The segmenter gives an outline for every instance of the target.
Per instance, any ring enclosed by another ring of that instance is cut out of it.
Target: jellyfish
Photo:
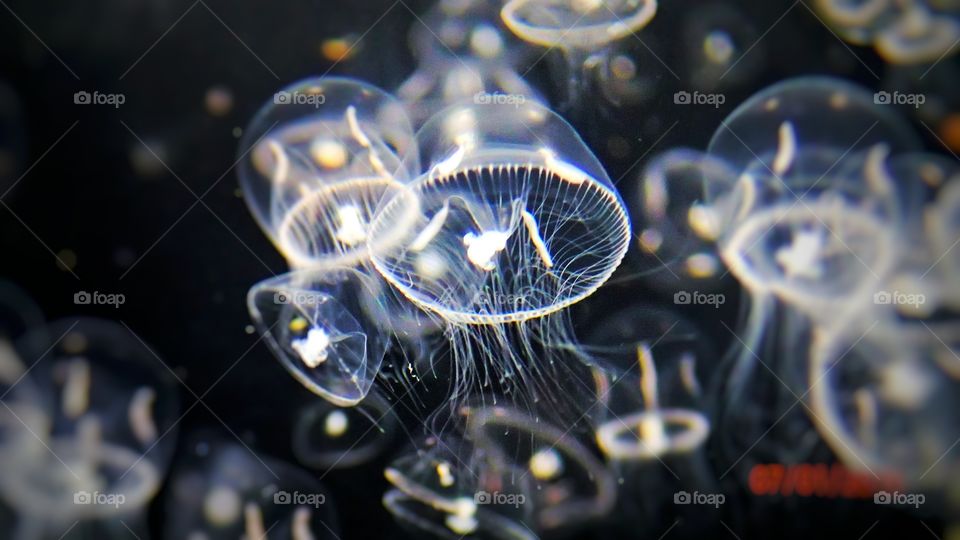
[[[945,3],[923,0],[900,2],[889,0],[872,0],[864,2],[852,2],[848,0],[817,0],[813,5],[830,26],[849,42],[860,45],[873,45],[882,58],[893,64],[928,64],[936,62],[953,52],[956,42],[960,37],[960,22],[956,20],[957,7],[951,3]]]
[[[377,394],[370,394],[356,407],[337,407],[326,401],[318,401],[306,406],[298,413],[294,428],[292,450],[299,463],[312,469],[327,470],[352,467],[366,463],[380,455],[393,441],[396,435],[398,421],[388,402]]]
[[[97,319],[64,320],[31,330],[17,341],[14,359],[8,361],[16,364],[18,358],[31,364],[8,389],[12,403],[3,409],[0,461],[8,465],[0,483],[0,498],[18,514],[17,524],[10,528],[14,538],[61,538],[76,524],[75,534],[91,534],[108,538],[126,537],[132,529],[143,532],[146,525],[144,509],[156,493],[175,447],[178,407],[176,384],[171,372],[149,347],[128,328]]]
[[[457,102],[471,100],[477,102],[542,100],[539,94],[517,71],[530,55],[525,45],[517,40],[503,25],[499,15],[499,7],[489,2],[477,0],[445,0],[438,3],[410,30],[410,42],[418,65],[416,71],[401,84],[396,93],[405,104],[415,125],[419,126],[440,110]]]
[[[445,431],[443,435],[430,435],[412,449],[399,455],[383,472],[392,486],[384,495],[383,504],[400,525],[418,536],[427,535],[432,537],[452,540],[472,536],[519,540],[533,539],[537,537],[523,521],[526,510],[526,498],[507,477],[483,465],[475,447],[465,439],[462,432]]]
[[[294,268],[325,266],[353,266],[366,261],[370,242],[369,228],[377,203],[407,178],[396,155],[403,152],[412,171],[417,167],[413,143],[413,131],[401,104],[393,97],[370,85],[349,79],[328,77],[302,80],[277,92],[251,122],[241,143],[239,176],[249,208],[277,248]],[[371,243],[390,242],[390,234]]]
[[[657,9],[657,0],[509,0],[503,7],[501,15],[505,24],[512,32],[525,41],[544,47],[561,50],[567,63],[566,71],[558,76],[561,85],[565,85],[566,93],[563,97],[563,108],[569,109],[589,92],[590,70],[599,63],[613,43],[632,35],[646,26],[655,16]]]
[[[530,486],[521,491],[531,498],[527,503],[532,509],[532,524],[540,531],[570,530],[606,516],[614,507],[617,495],[616,481],[608,468],[578,436],[576,425],[559,427],[542,417],[512,407],[493,406],[469,409],[465,414],[467,433],[484,455],[484,460],[493,471],[501,471],[502,476],[512,478],[513,482]]]
[[[476,384],[488,389],[498,386],[524,391],[532,400],[552,394],[544,374],[569,369],[568,362],[554,355],[570,353],[576,359],[575,347],[552,347],[556,343],[569,344],[571,338],[564,310],[589,296],[609,278],[624,256],[629,242],[629,221],[620,198],[602,167],[569,125],[542,105],[530,102],[520,106],[459,104],[438,113],[416,136],[427,167],[420,176],[382,204],[370,229],[373,238],[385,231],[401,231],[402,238],[387,249],[371,250],[372,264],[384,279],[408,300],[441,321],[448,336],[456,372],[451,379],[455,395],[464,395]]]
[[[337,406],[344,407],[356,405],[369,393],[388,348],[387,336],[361,305],[378,292],[377,277],[360,268],[345,267],[337,269],[299,270],[263,281],[251,289],[247,297],[248,309],[255,324],[275,355],[292,375],[308,389]]]
[[[240,444],[224,440],[215,434],[199,433],[191,437],[188,454],[179,461],[171,477],[169,492],[165,501],[164,539],[182,539],[235,540],[241,538],[311,540],[338,538],[338,526],[333,502],[326,490],[308,473],[289,464],[266,456],[260,456]]]
[[[729,87],[747,82],[761,70],[767,61],[762,46],[757,47],[760,34],[738,6],[727,3],[709,2],[701,6],[694,12],[688,13],[683,25],[684,66],[687,71],[684,78],[694,87],[707,91],[722,87]]]

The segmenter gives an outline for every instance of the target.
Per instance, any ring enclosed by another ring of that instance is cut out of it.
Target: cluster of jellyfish
[[[568,113],[598,84],[622,99],[627,87],[596,73],[635,74],[617,48],[651,21],[659,8],[654,0],[511,0],[505,3],[441,0],[410,34],[418,69],[392,93],[357,80],[328,76],[303,80],[280,90],[246,128],[240,149],[240,180],[249,208],[291,270],[253,285],[246,299],[252,319],[274,354],[295,379],[321,399],[298,416],[292,450],[317,470],[354,466],[386,450],[377,438],[398,429],[391,409],[402,407],[419,418],[422,430],[386,469],[385,506],[403,528],[435,538],[534,538],[567,532],[602,521],[614,530],[630,530],[638,519],[664,532],[679,524],[690,535],[717,526],[723,510],[676,504],[675,494],[721,492],[720,481],[741,462],[762,462],[766,444],[753,448],[786,417],[801,415],[813,436],[786,442],[771,436],[775,460],[804,464],[822,444],[847,468],[877,476],[895,472],[906,488],[941,494],[943,515],[955,516],[956,487],[947,482],[959,463],[951,452],[960,433],[954,398],[960,377],[960,247],[960,170],[954,162],[924,151],[910,125],[863,88],[829,77],[799,77],[768,87],[747,100],[717,125],[707,149],[673,148],[647,159],[634,200],[625,201],[597,157],[559,112]],[[638,279],[700,291],[716,291],[730,275],[746,293],[740,324],[727,326],[735,346],[719,354],[697,325],[667,307],[642,303],[574,328],[571,311],[611,280],[630,250],[644,268]],[[822,2],[815,7],[855,43],[872,43],[892,62],[932,61],[950,52],[957,21],[922,2]],[[556,112],[518,71],[545,49],[560,49],[562,61],[550,67],[561,92]],[[731,65],[730,35],[707,33],[704,48],[720,67]],[[779,419],[749,404],[772,399]]]

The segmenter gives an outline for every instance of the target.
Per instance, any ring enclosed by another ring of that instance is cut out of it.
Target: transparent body
[[[397,419],[388,402],[377,394],[369,394],[358,407],[347,408],[337,407],[326,401],[318,401],[304,408],[297,414],[292,441],[292,450],[300,463],[312,469],[327,470],[352,467],[366,463],[380,455],[393,441],[397,433]]]
[[[93,534],[108,538],[130,534],[121,521],[144,534],[144,509],[158,489],[176,443],[176,421],[178,417],[177,383],[162,361],[130,329],[98,319],[73,319],[35,328],[17,341],[16,352],[9,348],[3,355],[6,369],[20,365],[17,377],[4,392],[9,402],[0,418],[0,461],[7,465],[0,483],[0,497],[19,517],[9,529],[16,539],[60,538],[76,524],[76,534]],[[30,370],[24,369],[23,359],[30,359]]]
[[[938,61],[953,51],[956,40],[960,38],[960,25],[955,16],[960,9],[953,3],[922,0],[913,0],[902,2],[891,0],[852,1],[848,0],[817,0],[814,5],[827,22],[846,40],[859,45],[874,45],[878,53],[888,62],[895,64],[926,64]]]
[[[454,324],[494,324],[535,319],[574,304],[596,290],[620,263],[629,243],[629,221],[620,198],[599,163],[568,124],[540,104],[526,103],[519,106],[462,104],[443,110],[420,131],[418,138],[425,167],[420,177],[383,205],[370,230],[373,238],[385,231],[404,231],[404,237],[387,249],[374,251],[372,261],[379,272],[412,302]]]
[[[257,328],[281,363],[305,387],[337,406],[352,406],[360,402],[370,390],[388,347],[387,337],[365,308],[379,291],[378,278],[361,269],[347,268],[333,268],[322,270],[300,270],[265,280],[251,288],[247,298],[248,310]]]
[[[283,89],[253,118],[240,145],[239,178],[250,210],[276,246],[294,267],[351,265],[367,260],[369,222],[379,200],[409,177],[400,168],[399,154],[405,154],[412,171],[417,167],[412,128],[401,103],[378,88],[354,80],[330,77],[302,80]]]
[[[195,434],[187,445],[188,453],[178,462],[171,477],[169,491],[165,502],[166,508],[163,538],[171,540],[202,538],[211,540],[247,538],[298,540],[334,539],[339,536],[333,501],[324,488],[317,483],[309,473],[286,463],[254,453],[250,448],[203,434]]]

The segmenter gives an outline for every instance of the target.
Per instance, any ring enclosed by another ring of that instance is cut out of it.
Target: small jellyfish
[[[424,126],[417,137],[426,166],[420,176],[382,204],[371,227],[371,237],[399,230],[402,238],[387,249],[373,249],[372,265],[399,293],[442,323],[448,335],[456,373],[450,380],[456,394],[464,395],[475,383],[487,388],[498,385],[528,393],[549,392],[557,371],[573,369],[556,354],[577,356],[575,347],[555,347],[569,342],[570,328],[563,310],[591,295],[616,269],[628,248],[630,224],[621,199],[599,163],[568,123],[541,105],[529,101],[519,106],[462,104],[445,109]]]
[[[729,3],[709,2],[698,6],[697,10],[689,12],[683,24],[684,67],[687,71],[684,78],[694,87],[706,90],[743,84],[756,75],[765,64],[766,60],[762,45],[758,43],[760,35],[755,27],[737,6]]]
[[[526,511],[526,496],[516,490],[510,478],[485,466],[478,458],[476,449],[458,433],[445,432],[443,436],[431,435],[416,450],[405,453],[394,460],[383,473],[393,487],[383,496],[383,504],[400,524],[419,536],[426,534],[436,538],[453,540],[470,536],[523,540],[537,537],[521,520]]]
[[[338,525],[333,503],[327,492],[310,474],[287,463],[254,453],[251,449],[207,434],[195,434],[187,446],[189,453],[179,460],[171,476],[169,491],[165,501],[166,508],[163,537],[172,540],[201,538],[209,540],[264,539],[318,540],[338,538]]]
[[[369,238],[369,228],[377,202],[409,177],[400,169],[398,154],[403,153],[412,169],[417,168],[412,128],[401,105],[395,98],[368,84],[342,78],[312,78],[295,83],[278,92],[250,123],[240,147],[240,182],[250,209],[264,230],[293,267],[344,266],[361,263],[368,258],[368,246],[382,240]]]
[[[388,402],[377,394],[370,394],[356,407],[346,408],[334,406],[326,401],[318,401],[309,405],[298,413],[294,427],[292,450],[300,463],[312,469],[325,470],[353,467],[367,462],[375,458],[392,442],[397,430],[397,419]]]
[[[525,41],[551,49],[555,48],[562,51],[568,64],[566,72],[559,77],[560,83],[566,87],[565,108],[569,108],[585,96],[589,85],[589,72],[598,61],[607,54],[611,44],[632,35],[646,26],[657,13],[657,0],[509,0],[503,7],[501,14],[504,22],[511,31]]]
[[[616,482],[605,464],[597,458],[587,445],[578,440],[572,427],[561,428],[544,419],[510,407],[493,406],[471,409],[467,414],[467,431],[477,447],[483,451],[485,460],[494,471],[503,471],[503,475],[530,484],[523,492],[532,499],[529,503],[533,509],[533,524],[541,531],[569,530],[593,520],[605,517],[614,507],[617,495]]]
[[[141,532],[145,526],[144,509],[158,490],[175,445],[178,408],[175,380],[165,364],[130,329],[98,319],[64,320],[32,330],[17,341],[15,356],[29,360],[30,366],[13,385],[12,404],[3,411],[0,461],[9,465],[0,481],[0,497],[18,513],[15,538],[60,538],[74,524],[80,523],[75,534],[94,534],[111,539],[128,533],[118,520]]]
[[[359,268],[328,268],[317,270],[300,270],[265,280],[251,288],[247,298],[248,310],[258,330],[266,339],[274,354],[294,377],[309,390],[340,407],[354,406],[365,398],[370,390],[388,348],[387,336],[363,306],[379,290],[376,277]]]

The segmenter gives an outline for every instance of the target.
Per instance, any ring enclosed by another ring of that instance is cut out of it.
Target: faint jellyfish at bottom
[[[287,463],[257,454],[247,446],[204,434],[193,436],[187,446],[188,454],[182,457],[173,470],[165,506],[164,538],[171,540],[236,540],[241,538],[271,540],[316,540],[337,538],[339,529],[333,503],[327,492],[310,474]]]
[[[338,407],[325,400],[315,400],[297,413],[293,431],[292,450],[299,463],[312,469],[327,470],[354,467],[368,462],[378,457],[397,438],[398,420],[389,403],[377,393],[371,393],[355,407]]]
[[[542,416],[511,407],[497,405],[470,409],[465,412],[467,433],[476,446],[486,467],[502,478],[509,478],[526,498],[524,506],[531,528],[541,534],[563,531],[570,532],[605,518],[615,507],[617,496],[617,486],[614,476],[589,443],[578,438],[580,430],[576,425],[560,427],[551,423]]]
[[[383,473],[393,487],[384,494],[383,503],[399,525],[419,537],[426,535],[433,538],[456,540],[462,538],[490,538],[518,540],[533,539],[537,537],[522,521],[527,512],[526,497],[509,478],[485,466],[478,458],[477,449],[459,432],[444,431],[443,435],[431,434],[418,444],[394,459]]]
[[[358,268],[331,268],[319,270],[299,270],[260,282],[249,290],[247,301],[250,314],[258,330],[265,338],[273,353],[296,379],[311,391],[337,406],[352,406],[362,401],[370,391],[388,348],[388,339],[370,312],[362,306],[379,291],[378,277]]]
[[[175,447],[178,408],[175,378],[166,366],[131,329],[95,318],[59,321],[32,331],[17,341],[17,353],[33,366],[15,386],[28,385],[35,390],[29,400],[19,400],[4,409],[2,423],[20,431],[6,436],[0,451],[6,472],[0,479],[0,495],[19,515],[14,538],[69,538],[92,534],[102,537],[124,537],[132,530],[145,532],[145,508],[158,489]]]

